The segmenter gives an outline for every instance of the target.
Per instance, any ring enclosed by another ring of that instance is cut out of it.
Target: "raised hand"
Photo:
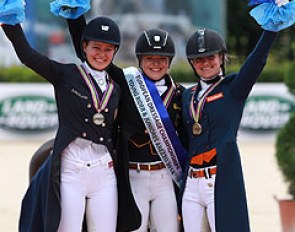
[[[0,2],[0,24],[14,25],[22,22],[25,21],[25,12],[24,10],[25,6],[25,2],[22,0],[3,0],[1,1]]]
[[[275,3],[280,7],[290,2],[288,1],[290,0],[275,0]]]
[[[50,10],[53,14],[57,16],[61,16],[67,19],[75,19],[89,11],[91,7],[90,4],[90,0],[55,0],[54,2],[50,3]]]
[[[291,26],[295,23],[295,1],[281,0],[249,0],[249,5],[258,5],[250,11],[250,14],[257,22],[263,29],[276,32],[282,30]]]

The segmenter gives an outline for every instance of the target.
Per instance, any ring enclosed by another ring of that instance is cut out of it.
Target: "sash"
[[[148,132],[155,149],[164,163],[170,174],[173,181],[180,187],[183,174],[181,164],[184,164],[186,152],[181,145],[167,111],[161,99],[153,82],[148,80],[148,78],[144,78],[138,69],[133,67],[130,67],[123,70],[130,92],[133,97],[136,106]]]

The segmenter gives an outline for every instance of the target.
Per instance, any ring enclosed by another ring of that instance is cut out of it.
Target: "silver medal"
[[[104,115],[103,114],[98,112],[99,113],[94,114],[92,119],[94,124],[98,125],[102,125],[104,123],[105,119]]]

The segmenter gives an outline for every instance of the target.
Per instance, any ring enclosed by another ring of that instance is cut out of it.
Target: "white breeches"
[[[117,219],[118,205],[118,196],[116,179],[112,163],[112,159],[106,147],[102,145],[95,144],[90,141],[80,139],[76,139],[62,152],[61,167],[61,184],[60,188],[61,194],[61,217],[58,232],[81,232],[82,224],[85,212],[86,214],[87,228],[89,232],[115,232]]]
[[[149,227],[151,232],[179,232],[178,213],[177,204],[173,182],[166,168],[164,168],[160,170],[149,171],[143,170],[139,171],[135,170],[129,170],[130,181],[135,200],[137,204],[142,215],[142,223],[140,227],[136,232],[146,232]]]
[[[211,231],[211,232],[215,232],[215,220],[214,197],[214,193],[215,179],[216,175],[212,175],[212,176],[208,178],[204,177],[198,178],[194,178],[188,177],[187,180],[185,189],[182,201],[182,211],[184,230],[186,232],[201,232],[203,220],[203,215],[207,215]],[[204,214],[204,210],[206,210],[206,214]]]

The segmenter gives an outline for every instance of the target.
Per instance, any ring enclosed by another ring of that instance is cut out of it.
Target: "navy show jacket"
[[[237,135],[242,115],[245,102],[255,82],[265,66],[270,49],[276,37],[276,32],[264,31],[261,36],[255,48],[243,64],[238,73],[233,73],[225,77],[217,87],[207,96],[207,100],[211,98],[211,101],[206,101],[199,121],[203,129],[201,134],[196,136],[192,134],[192,128],[194,121],[189,113],[190,102],[194,92],[195,87],[185,90],[183,94],[183,102],[182,106],[183,112],[183,120],[189,135],[189,144],[188,148],[189,158],[188,162],[196,155],[210,150],[216,147],[217,153],[217,171],[215,187],[215,201],[216,231],[223,232],[233,231],[246,232],[250,231],[245,190],[239,150],[237,144]],[[196,97],[195,102],[199,102]]]
[[[38,232],[42,231],[47,232],[57,231],[60,219],[60,156],[63,150],[76,138],[80,137],[106,146],[112,156],[118,184],[119,204],[119,212],[118,221],[123,222],[124,220],[130,222],[127,224],[123,224],[121,228],[117,227],[117,231],[126,231],[133,230],[139,227],[140,223],[140,213],[136,205],[129,186],[122,172],[126,169],[115,151],[115,143],[117,135],[117,117],[116,119],[121,92],[119,85],[114,82],[114,89],[111,97],[107,105],[108,110],[100,112],[105,115],[105,127],[95,125],[92,120],[93,115],[97,112],[93,104],[90,92],[76,65],[74,64],[64,64],[54,61],[32,49],[28,43],[20,26],[18,23],[17,26],[3,25],[3,30],[12,43],[21,62],[49,81],[53,85],[58,112],[59,127],[56,135],[53,149],[53,153],[42,166],[32,180],[30,185],[22,202],[22,207],[19,225],[19,231],[24,232]],[[114,75],[124,76],[122,70],[112,64],[107,71],[110,77]],[[96,91],[101,91],[97,86]]]

